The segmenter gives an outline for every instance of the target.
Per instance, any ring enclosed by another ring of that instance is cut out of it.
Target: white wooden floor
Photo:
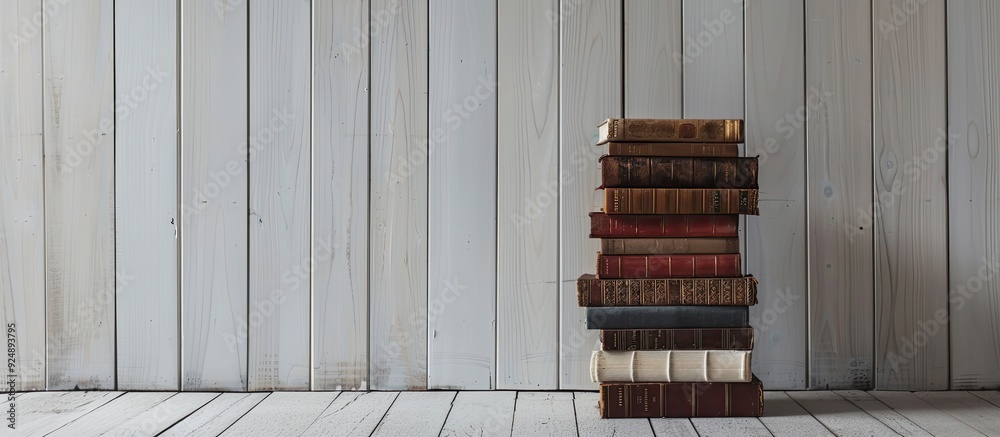
[[[599,419],[595,392],[431,391],[425,392],[284,392],[262,393],[128,392],[34,392],[16,396],[16,431],[4,426],[0,435],[37,436],[145,435],[250,436],[569,436],[877,436],[892,435],[915,436],[1000,436],[1000,392],[871,392],[857,391],[765,392],[765,416],[760,418],[700,419]]]

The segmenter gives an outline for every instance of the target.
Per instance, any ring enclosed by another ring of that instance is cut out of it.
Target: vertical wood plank
[[[683,68],[685,64],[683,56],[682,0],[631,0],[625,2],[624,55],[625,76],[624,81],[624,117],[637,118],[681,118],[683,114]]]
[[[495,388],[497,243],[497,103],[496,0],[443,0],[430,3],[429,105],[428,212],[428,389],[490,389]]]
[[[115,136],[116,268],[118,276],[132,275],[136,278],[126,287],[119,288],[116,293],[118,390],[179,390],[179,336],[178,195],[178,158],[177,55],[178,3],[171,1],[143,0],[115,3],[115,94],[117,99]]]
[[[808,158],[809,238],[809,257],[810,387],[820,389],[858,388],[868,389],[873,387],[874,298],[873,229],[871,221],[858,223],[858,211],[870,211],[872,207],[872,155],[871,10],[846,0],[834,1],[806,0],[806,125]]]
[[[32,17],[41,16],[41,3],[35,0],[18,0],[3,2],[4,12],[0,19],[0,34],[7,37],[8,43],[0,45],[0,95],[5,96],[0,102],[0,324],[6,333],[12,323],[16,340],[14,354],[15,366],[12,372],[19,376],[12,389],[23,391],[45,389],[45,263],[43,172],[42,36],[40,27],[31,23]]]
[[[87,0],[60,5],[60,13],[48,15],[43,21],[44,97],[45,209],[47,378],[49,389],[113,389],[115,385],[115,286],[126,286],[127,281],[116,284],[114,265],[114,128],[113,0]]]
[[[805,192],[805,133],[804,124],[806,112],[804,42],[804,1],[762,0],[747,3],[746,11],[747,65],[746,156],[759,156],[760,216],[747,216],[747,271],[760,279],[759,304],[751,308],[751,324],[755,329],[754,371],[769,389],[802,389],[806,387],[807,327],[806,201]]]
[[[586,330],[585,311],[577,305],[575,281],[580,275],[594,270],[599,241],[589,238],[590,224],[588,214],[604,207],[602,193],[594,189],[600,185],[598,159],[602,150],[596,146],[597,124],[610,117],[619,117],[623,114],[622,99],[622,2],[614,0],[562,0],[558,17],[560,25],[560,113],[559,117],[560,177],[561,183],[559,199],[560,217],[560,299],[561,303],[560,356],[560,389],[591,390],[598,388],[589,378],[589,359],[592,352],[599,345],[598,332]]]
[[[370,358],[371,388],[379,390],[402,389],[425,389],[427,382],[427,185],[428,131],[427,101],[428,65],[428,0],[401,2],[394,0],[372,0],[371,57],[372,68],[371,133],[370,280]]]
[[[946,164],[945,160],[947,116],[944,0],[933,0],[904,7],[905,0],[874,2],[873,14],[874,60],[874,139],[875,179],[878,208],[876,216],[876,279],[876,388],[892,390],[939,390],[948,388],[948,326],[938,321],[948,314],[948,257]]]
[[[559,195],[558,142],[559,23],[555,14],[559,6],[558,0],[504,0],[498,2],[498,126],[504,126],[497,133],[498,220],[497,225],[498,260],[497,283],[497,387],[503,389],[554,389],[558,387],[558,253],[558,215],[557,200]]]
[[[744,8],[743,0],[683,0],[683,55],[681,59],[683,66],[683,117],[688,118],[744,118]]]
[[[314,390],[363,390],[368,388],[368,213],[369,46],[357,36],[369,34],[369,0],[316,0],[314,4],[313,81],[313,234],[312,253],[315,270],[313,276],[313,308]]]
[[[994,55],[1000,46],[1000,36],[993,29],[1000,21],[1000,7],[989,1],[947,2],[948,110],[948,130],[954,134],[948,155],[949,237],[950,295],[951,373],[951,389],[1000,388],[1000,369],[996,364],[1000,359],[1000,285],[995,281],[1000,259],[1000,235],[995,230],[1000,214],[1000,202],[995,198],[1000,186],[996,176],[1000,163],[1000,124],[996,121],[1000,112],[1000,89],[997,85],[1000,63]]]
[[[312,263],[311,250],[311,54],[311,1],[251,0],[250,5],[250,47],[249,58],[250,92],[250,131],[260,142],[251,141],[250,172],[250,270],[248,368],[249,390],[301,390],[310,388],[310,328]]]
[[[247,361],[248,231],[247,209],[249,156],[247,55],[248,49],[248,7],[246,3],[225,3],[221,9],[211,2],[181,2],[181,196],[182,390],[246,390]]]

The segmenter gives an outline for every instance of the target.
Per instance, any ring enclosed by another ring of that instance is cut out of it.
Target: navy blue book
[[[648,306],[644,307],[587,307],[587,329],[663,329],[686,328],[740,328],[749,326],[749,307],[745,306]]]

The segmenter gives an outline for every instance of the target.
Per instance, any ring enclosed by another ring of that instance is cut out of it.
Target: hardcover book
[[[611,141],[632,142],[694,142],[717,143],[744,143],[743,128],[743,120],[734,119],[621,119],[612,118],[605,121],[598,126],[598,145]]]
[[[720,238],[704,237],[702,238],[606,238],[601,240],[601,253],[610,254],[689,254],[739,253],[739,239],[735,237]]]
[[[642,307],[586,307],[587,321],[587,329],[625,330],[640,329],[708,328],[740,328],[749,327],[749,307],[745,306],[646,306]]]
[[[591,225],[590,238],[632,237],[736,237],[738,233],[739,217],[735,215],[611,215],[594,212],[590,213]]]
[[[602,350],[615,351],[646,350],[708,350],[712,349],[745,350],[753,350],[753,328],[710,328],[688,329],[643,329],[621,330],[601,330],[600,335]]]
[[[763,412],[763,386],[755,375],[751,382],[728,383],[724,382],[706,383],[663,382],[657,383],[613,383],[601,384],[599,406],[602,418],[645,418],[668,417],[760,417]]]
[[[754,189],[758,188],[758,158],[693,158],[671,157],[635,157],[603,156],[601,160],[603,188],[653,188],[660,187],[683,188],[739,188]]]
[[[599,350],[593,352],[590,363],[591,380],[598,383],[615,382],[751,382],[751,351],[741,350],[673,350],[647,351],[607,351]]]
[[[692,277],[737,277],[742,276],[741,258],[739,253],[731,254],[690,254],[668,255],[598,255],[597,274],[598,279]]]
[[[711,189],[673,188],[604,188],[605,201],[604,212],[608,214],[743,214],[758,215],[758,189]]]
[[[644,279],[598,279],[593,275],[584,274],[577,280],[577,294],[579,307],[640,306],[687,305],[727,305],[748,306],[757,304],[757,280],[752,276],[729,278],[666,278]]]
[[[621,142],[613,141],[607,143],[609,156],[664,156],[687,157],[739,157],[739,144],[715,143],[661,143],[639,142]]]

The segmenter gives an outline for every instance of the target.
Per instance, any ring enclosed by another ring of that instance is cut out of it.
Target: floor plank
[[[196,393],[177,393],[164,401],[140,414],[133,416],[126,421],[108,430],[105,434],[116,436],[129,436],[138,435],[145,436],[158,435],[173,425],[206,405],[221,394],[204,392]]]
[[[897,435],[892,430],[843,398],[832,392],[788,392],[788,395],[804,408],[831,431],[839,436],[868,436]]]
[[[446,422],[441,432],[441,436],[511,436],[515,400],[517,393],[512,391],[495,391],[493,392],[459,392],[454,401]]]
[[[990,435],[1000,435],[1000,407],[992,404],[967,392],[922,392],[915,395],[921,399],[981,432]]]
[[[56,436],[76,437],[82,435],[100,435],[106,433],[132,419],[149,412],[176,394],[171,392],[129,392],[78,418],[47,435]]]
[[[908,436],[932,436],[919,426],[882,402],[863,391],[851,390],[834,392],[839,395],[898,433]]]
[[[599,402],[599,393],[591,392],[575,392],[574,397],[578,436],[611,436],[615,435],[636,436],[653,436],[654,434],[649,420],[640,418],[607,420],[600,417]]]
[[[450,411],[457,392],[443,392],[431,391],[433,392],[402,392],[396,399],[382,421],[371,435],[374,436],[435,436],[440,433]]]
[[[804,435],[815,436],[834,436],[831,432],[784,392],[766,391],[764,395],[764,416],[759,419],[774,436],[785,436],[796,437]]]
[[[365,393],[353,392],[344,392],[305,430],[304,435],[331,435],[369,436],[379,424],[397,397],[398,392],[369,392]]]
[[[686,418],[657,418],[655,419],[650,419],[651,426],[655,435],[659,437],[698,437],[698,434],[690,420]]]
[[[737,436],[750,437],[763,436],[765,437],[773,435],[758,418],[750,417],[735,417],[733,418],[692,418],[691,421],[696,430],[701,437],[722,436]]]
[[[959,420],[931,405],[910,392],[871,391],[867,393],[892,408],[926,431],[933,435],[960,435],[965,436],[984,435]]]
[[[972,394],[993,404],[994,405],[1000,406],[1000,391],[973,391]]]
[[[299,436],[311,425],[336,398],[341,393],[337,392],[273,392],[220,435],[239,437],[251,435],[272,436]]]
[[[228,428],[268,396],[268,393],[223,393],[200,408],[194,413],[175,424],[164,432],[160,437],[177,437],[193,435],[218,435]]]
[[[578,436],[573,398],[573,394],[569,392],[519,392],[515,406],[512,435],[561,436]]]
[[[16,429],[17,435],[32,436],[39,436],[47,434],[79,418],[104,405],[123,394],[122,392],[34,392],[22,394],[16,397]]]

